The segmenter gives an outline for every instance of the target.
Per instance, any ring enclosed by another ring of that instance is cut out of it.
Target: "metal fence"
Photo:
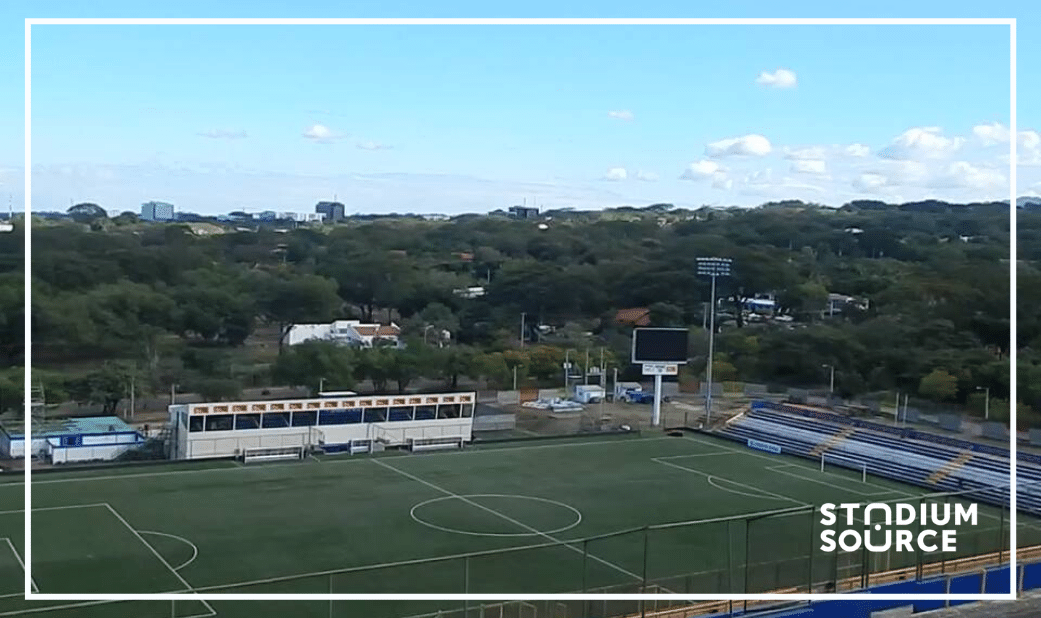
[[[818,507],[809,505],[735,516],[647,526],[595,536],[445,556],[347,568],[195,589],[201,592],[234,593],[396,593],[483,594],[523,593],[692,594],[845,592],[874,585],[1005,564],[1009,561],[1009,523],[1006,509],[986,507],[976,496],[980,489],[887,500],[888,504],[907,503],[919,513],[923,507],[942,513],[948,505],[979,503],[976,523],[958,526],[955,551],[929,550],[916,543],[912,552],[892,545],[879,552],[869,551],[863,542],[859,548],[823,551],[821,533],[825,530]],[[415,602],[404,615],[441,616],[445,618],[523,618],[529,616],[604,618],[637,615],[651,607],[661,609],[690,604],[679,599],[653,602],[613,600],[609,603],[581,601],[482,604],[474,602]],[[1017,547],[1041,546],[1041,529],[1024,522],[1019,527]],[[329,616],[356,615],[358,602],[329,602]],[[863,511],[852,527],[840,518],[836,531],[874,529],[864,521]],[[906,527],[916,538],[925,527],[918,518]]]

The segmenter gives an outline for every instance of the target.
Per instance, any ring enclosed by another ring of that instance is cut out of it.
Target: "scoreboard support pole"
[[[654,392],[652,418],[652,426],[656,427],[661,425],[661,411],[662,389],[662,375],[659,373],[654,376]]]

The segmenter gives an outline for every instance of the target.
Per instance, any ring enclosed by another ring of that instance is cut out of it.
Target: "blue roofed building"
[[[30,453],[32,457],[53,463],[113,460],[126,451],[136,447],[147,439],[120,418],[113,416],[46,420],[42,421],[33,420]],[[24,458],[26,443],[24,426],[21,422],[0,425],[0,458]]]

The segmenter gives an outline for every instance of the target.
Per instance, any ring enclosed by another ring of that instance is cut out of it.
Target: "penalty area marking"
[[[167,533],[152,531],[139,530],[138,533],[144,535],[152,535],[165,537],[180,541],[192,548],[192,556],[185,562],[173,568],[174,571],[178,571],[187,566],[195,560],[199,553],[198,547],[190,541],[179,536]]]
[[[707,483],[720,490],[731,493],[759,499],[782,500],[791,500],[791,499],[774,495],[754,494],[727,488],[718,484],[717,481],[720,482],[735,484],[741,486],[742,485],[721,477],[711,476],[707,476]]]
[[[0,540],[6,543],[24,572],[25,568],[25,565],[23,560],[10,538],[5,537]],[[15,593],[0,595],[0,598],[19,597],[24,597],[24,591],[20,591]],[[32,591],[38,593],[39,589],[34,579],[30,578]]]
[[[561,533],[579,525],[582,520],[582,514],[578,509],[558,501],[537,497],[512,494],[468,494],[470,495],[444,496],[431,499],[416,504],[410,511],[410,517],[416,522],[428,527],[446,532],[475,536],[498,537],[511,537],[542,536]],[[429,504],[451,500],[459,500],[466,504],[473,504],[472,500],[481,498],[503,498],[534,501],[549,504],[569,510],[575,515],[575,521],[565,526],[551,530],[542,531],[529,527],[530,532],[507,533],[477,532],[452,528],[438,525],[424,520],[416,515],[416,511]]]
[[[803,506],[809,506],[809,504],[783,495],[770,492],[754,486],[741,483],[717,476],[713,475],[657,458],[651,458],[654,462],[706,477],[709,484],[718,489],[732,493],[749,497],[764,499],[771,499],[787,501]],[[758,492],[758,495],[744,492],[720,486],[715,481],[719,481],[724,482],[753,491]]]
[[[904,493],[897,490],[886,489],[881,486],[868,483],[860,483],[862,484],[880,489],[882,491],[868,492],[862,492],[846,487],[838,485],[792,472],[784,470],[784,468],[795,468],[803,470],[809,470],[809,468],[792,464],[786,464],[781,466],[765,467],[766,470],[798,479],[823,485],[846,492],[858,495],[864,497],[868,497],[889,494],[900,494]],[[830,474],[826,472],[822,474]]]

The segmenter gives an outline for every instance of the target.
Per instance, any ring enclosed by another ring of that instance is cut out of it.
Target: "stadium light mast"
[[[711,412],[713,381],[712,375],[714,347],[714,335],[715,331],[714,320],[716,305],[715,295],[716,291],[716,278],[722,276],[730,276],[732,260],[728,258],[706,257],[696,258],[697,266],[697,275],[711,277],[710,314],[710,332],[707,371],[707,384],[705,404],[707,426],[711,420]]]

